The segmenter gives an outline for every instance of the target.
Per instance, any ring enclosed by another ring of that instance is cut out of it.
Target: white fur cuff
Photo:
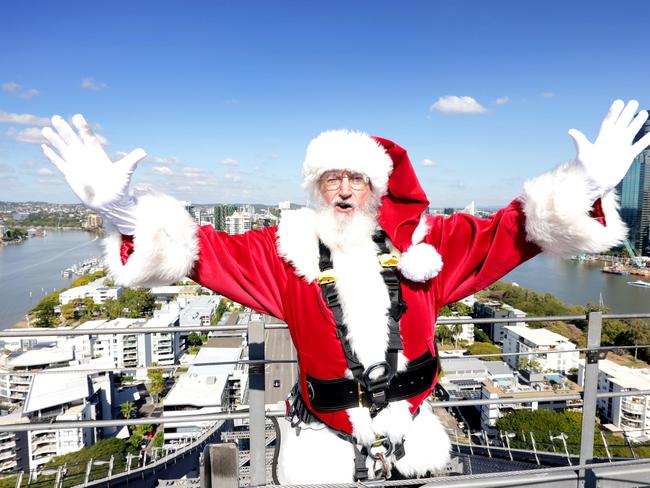
[[[104,241],[105,259],[110,273],[117,283],[126,286],[149,286],[168,285],[189,275],[198,256],[197,226],[183,206],[176,200],[168,196],[160,194],[144,194],[138,196],[135,211],[136,220],[134,239],[134,250],[125,265],[122,264],[120,254],[122,239],[119,233],[111,235]]]
[[[560,165],[551,171],[526,182],[521,200],[526,218],[527,239],[541,247],[543,251],[565,257],[584,252],[592,253],[604,251],[623,242],[627,234],[627,228],[618,213],[618,201],[613,191],[602,197],[602,207],[606,222],[605,226],[589,215],[593,204],[592,191],[583,170],[574,163]]]
[[[402,274],[406,279],[417,282],[424,282],[436,276],[442,268],[443,263],[440,255],[434,247],[425,243],[421,243],[410,246],[401,256],[400,259],[399,268]]]

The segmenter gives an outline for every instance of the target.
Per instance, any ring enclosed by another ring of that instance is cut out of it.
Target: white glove
[[[56,131],[49,127],[42,128],[42,134],[58,153],[45,143],[41,147],[46,157],[61,171],[72,190],[85,205],[99,214],[114,225],[124,235],[134,235],[136,218],[134,217],[135,200],[129,192],[129,186],[132,175],[137,165],[147,154],[141,149],[136,149],[115,163],[110,160],[97,137],[81,114],[73,115],[72,121],[78,132],[78,136],[62,117],[56,115],[52,117],[52,124]]]
[[[596,200],[615,188],[618,183],[623,179],[635,157],[650,145],[650,134],[647,134],[633,144],[633,140],[649,116],[646,111],[641,111],[634,117],[639,105],[636,100],[631,100],[627,105],[621,100],[615,100],[611,106],[601,125],[599,133],[594,143],[590,142],[583,133],[572,128],[568,132],[576,147],[577,152],[576,163],[583,167],[584,171],[592,186],[592,201]]]

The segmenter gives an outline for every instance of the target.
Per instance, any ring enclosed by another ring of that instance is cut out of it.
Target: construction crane
[[[624,242],[625,247],[630,258],[634,266],[638,268],[643,266],[644,268],[645,264],[641,257],[637,256],[628,239],[627,238]]]

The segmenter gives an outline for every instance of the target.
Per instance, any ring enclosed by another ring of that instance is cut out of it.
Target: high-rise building
[[[650,240],[649,236],[650,224],[650,173],[647,168],[650,161],[650,149],[646,149],[636,157],[625,176],[617,187],[617,191],[620,196],[621,216],[629,228],[629,240],[633,247],[644,255],[650,255]],[[647,121],[635,138],[635,142],[650,131],[650,121]]]
[[[252,219],[252,214],[245,212],[235,212],[226,218],[226,222],[225,229],[228,234],[235,235],[244,233],[251,229]]]
[[[234,213],[236,209],[233,205],[224,204],[222,205],[216,205],[214,208],[214,226],[215,230],[220,231],[226,231],[226,218]]]

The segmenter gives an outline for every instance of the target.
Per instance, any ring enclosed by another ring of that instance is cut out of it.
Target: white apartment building
[[[180,316],[180,326],[209,326],[213,317],[215,314],[222,297],[219,295],[196,295],[198,296],[179,297],[178,302],[182,308]]]
[[[109,358],[115,368],[147,368],[153,361],[163,366],[175,364],[178,360],[179,348],[179,334],[160,332],[141,334],[91,334],[87,336],[76,336],[72,342],[77,358]],[[156,313],[152,319],[135,319],[119,318],[111,321],[99,320],[85,322],[76,329],[84,330],[101,330],[139,328],[170,328],[177,327],[179,323],[179,313]]]
[[[28,469],[29,465],[28,460],[25,455],[26,447],[25,439],[27,434],[26,432],[0,432],[0,474],[10,473]],[[17,409],[8,414],[0,416],[0,426],[8,424],[14,424],[27,423],[28,419],[22,416],[22,412]]]
[[[230,216],[226,217],[225,229],[227,233],[233,235],[242,234],[251,229],[252,223],[252,214],[248,212],[242,212],[236,211]]]
[[[622,429],[630,438],[636,438],[650,436],[650,398],[644,395],[619,397],[597,399],[597,406],[609,423],[617,429]],[[606,359],[599,361],[598,391],[615,392],[645,390],[650,390],[650,368],[640,369],[626,367]],[[580,364],[578,378],[580,384],[584,383],[584,365]]]
[[[25,351],[12,353],[3,357],[3,363],[0,367],[0,400],[8,404],[16,405],[23,404],[29,392],[34,372],[42,370],[48,367],[64,366],[69,364],[74,358],[74,354],[71,348],[44,347]]]
[[[140,367],[145,367],[153,362],[161,366],[168,366],[176,364],[178,360],[179,350],[179,334],[155,332],[155,333],[139,335],[138,342],[143,343],[139,350],[144,352],[144,357],[138,357],[138,363]],[[177,327],[179,323],[179,314],[158,314],[144,324],[143,328],[170,328]]]
[[[118,286],[104,286],[105,278],[101,278],[89,284],[72,288],[60,293],[59,298],[61,304],[65,305],[76,299],[84,299],[88,298],[92,299],[95,304],[101,304],[110,299],[116,300],[123,295],[123,288]]]
[[[518,378],[496,378],[484,380],[481,392],[481,399],[523,399],[541,396],[552,397],[551,401],[541,402],[534,401],[512,404],[492,404],[480,406],[481,416],[481,429],[490,432],[495,430],[497,420],[503,416],[513,411],[522,409],[535,410],[543,408],[558,410],[580,405],[580,400],[567,400],[566,396],[580,393],[582,389],[577,385],[558,375],[549,375],[539,374],[538,380],[526,385],[518,382]]]
[[[82,420],[95,420],[97,416],[98,399],[92,386],[92,382],[88,375],[83,373],[71,373],[42,373],[35,375],[22,412],[24,416],[35,422]],[[93,428],[73,428],[69,429],[47,429],[35,431],[29,431],[27,437],[27,444],[30,469],[38,469],[49,462],[53,457],[76,451],[95,442],[96,436]]]
[[[202,347],[197,355],[192,366],[180,378],[163,400],[163,416],[171,416],[196,415],[221,412],[238,402],[230,397],[232,391],[242,391],[241,382],[246,381],[246,375],[236,374],[236,364],[215,365],[206,363],[225,361],[235,361],[240,359],[242,352],[242,348],[224,348]],[[177,449],[197,438],[204,432],[216,424],[211,421],[198,422],[166,423],[164,427],[164,437],[165,447],[171,449]],[[236,383],[236,387],[231,388],[231,383]]]
[[[515,369],[520,358],[524,358],[530,361],[536,361],[543,371],[557,371],[565,373],[570,369],[578,367],[579,355],[575,345],[562,335],[543,329],[532,329],[526,326],[504,326],[505,335],[503,343],[503,353],[531,353],[523,356],[507,356],[506,361]],[[535,354],[540,351],[550,351],[560,351],[558,352]]]

